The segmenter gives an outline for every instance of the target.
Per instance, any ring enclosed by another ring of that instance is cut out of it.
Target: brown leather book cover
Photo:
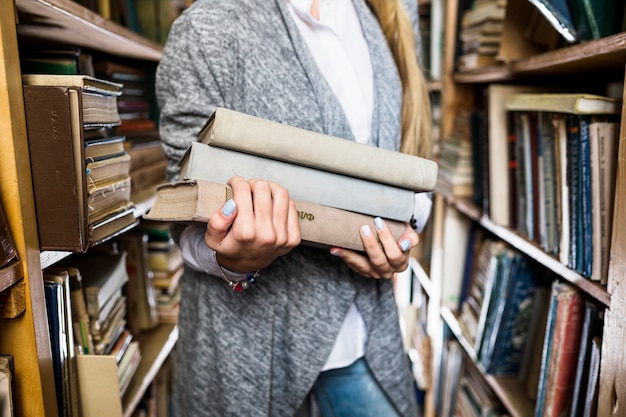
[[[41,250],[58,250],[85,251],[90,245],[91,239],[85,198],[86,180],[84,173],[84,151],[82,146],[75,146],[83,143],[83,135],[80,96],[80,89],[64,87],[30,86],[24,85],[24,97],[28,137],[30,151],[32,176],[40,245]]]

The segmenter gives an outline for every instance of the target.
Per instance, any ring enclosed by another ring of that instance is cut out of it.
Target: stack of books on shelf
[[[510,134],[516,170],[511,173],[514,194],[512,200],[516,202],[512,225],[520,233],[575,271],[595,281],[605,284],[607,277],[613,214],[612,205],[614,193],[619,124],[615,117],[620,114],[621,106],[620,101],[607,97],[589,94],[555,93],[545,94],[521,93],[510,96],[505,105],[510,116]]]
[[[457,397],[455,402],[456,406],[456,413],[457,417],[507,417],[508,415],[501,401],[487,383],[477,367],[470,361],[466,361],[461,373],[458,384]]]
[[[141,349],[127,325],[127,307],[126,286],[129,280],[126,262],[126,252],[107,249],[94,249],[85,254],[75,254],[44,270],[45,288],[59,411],[59,415],[71,416],[90,415],[94,396],[103,395],[101,390],[116,390],[111,396],[119,399],[126,393],[141,359]],[[110,379],[111,385],[96,387],[99,378]],[[120,407],[119,402],[110,407]]]
[[[167,223],[159,223],[143,221],[140,228],[147,233],[148,239],[147,246],[149,267],[152,275],[152,280],[156,301],[156,307],[159,323],[177,324],[179,314],[183,268],[183,260],[181,251],[171,237]]]
[[[474,171],[473,164],[474,160],[473,153],[471,123],[471,114],[468,112],[461,112],[456,115],[454,123],[454,129],[451,136],[441,141],[439,155],[437,159],[439,166],[439,174],[437,182],[436,190],[441,193],[452,199],[457,198],[469,198],[473,196],[474,190]]]
[[[507,0],[474,0],[472,6],[462,14],[460,25],[460,54],[457,60],[458,71],[467,71],[482,67],[495,65],[498,63],[497,56],[499,51]]]
[[[205,222],[228,200],[231,190],[225,184],[234,175],[250,178],[260,178],[278,183],[285,187],[296,204],[299,215],[302,240],[315,245],[338,246],[350,249],[363,250],[359,229],[366,224],[375,227],[373,220],[376,216],[386,219],[386,225],[397,240],[403,234],[413,214],[416,192],[431,191],[435,186],[437,175],[437,164],[433,161],[297,128],[225,109],[218,108],[199,135],[199,141],[193,142],[181,162],[181,177],[186,180],[158,187],[156,203],[144,218],[161,221],[192,221]]]
[[[80,74],[94,76],[93,59],[92,54],[84,51],[77,47],[65,47],[63,48],[22,48],[20,51],[20,69],[23,74]]]
[[[156,114],[154,92],[151,79],[153,68],[140,68],[136,66],[131,66],[118,62],[108,60],[98,61],[93,65],[96,75],[101,78],[122,84],[122,94],[118,101],[118,110],[121,122],[114,130],[117,134],[126,138],[125,149],[130,156],[131,198],[136,203],[140,203],[154,194],[156,185],[164,183],[167,161],[162,148],[156,122]]]
[[[130,199],[129,158],[124,149],[124,138],[112,133],[112,128],[120,123],[117,101],[121,93],[122,85],[85,75],[24,74],[23,78],[25,107],[40,247],[45,250],[65,250],[82,252],[92,246],[133,227],[136,223],[133,204]]]

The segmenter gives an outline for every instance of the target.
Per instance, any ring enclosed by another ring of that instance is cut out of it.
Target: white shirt
[[[319,20],[314,19],[309,13],[312,0],[287,0],[288,8],[316,63],[341,105],[347,118],[356,140],[361,143],[368,143],[371,132],[371,124],[373,108],[373,77],[368,46],[363,36],[357,13],[351,0],[319,0]],[[330,355],[323,370],[345,367],[364,355],[367,332],[365,323],[356,306],[352,304],[345,318]],[[204,243],[204,229],[191,226],[185,229],[180,239],[180,243],[184,259],[193,268],[220,277],[220,272],[214,260],[213,251]],[[423,227],[429,215],[431,200],[424,194],[416,194],[416,209],[418,230]],[[231,280],[241,280],[246,276],[225,271]]]

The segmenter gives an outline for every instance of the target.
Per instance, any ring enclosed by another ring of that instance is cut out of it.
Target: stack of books
[[[26,115],[40,247],[45,250],[65,250],[81,252],[136,225],[134,206],[130,199],[129,158],[124,149],[124,138],[114,134],[111,129],[120,123],[117,105],[122,85],[85,75],[24,74],[23,78]]]
[[[226,183],[233,176],[238,175],[247,178],[259,178],[278,183],[285,187],[296,204],[299,215],[302,241],[316,245],[336,246],[357,250],[363,250],[359,229],[364,225],[375,227],[373,220],[376,216],[386,219],[386,225],[397,239],[403,234],[414,212],[415,192],[431,191],[436,184],[438,168],[434,161],[379,148],[298,128],[225,109],[218,108],[199,135],[199,141],[193,142],[181,162],[181,177],[187,180],[158,187],[156,203],[144,218],[161,221],[193,221],[206,222],[227,200],[231,192]]]
[[[116,134],[126,137],[125,146],[126,152],[130,155],[131,199],[137,204],[147,200],[154,195],[156,185],[164,183],[167,161],[161,145],[160,138],[155,120],[156,114],[155,108],[154,89],[151,84],[149,74],[152,69],[125,65],[115,61],[106,60],[96,62],[94,66],[96,75],[101,78],[122,84],[122,95],[118,101],[118,110],[121,122],[115,129]]]
[[[457,63],[459,71],[467,71],[486,66],[496,65],[498,63],[497,56],[499,51],[506,8],[506,0],[475,0],[471,8],[465,11],[462,16],[460,30],[461,54],[459,55]]]
[[[439,173],[436,190],[450,198],[469,198],[473,196],[474,189],[473,185],[474,181],[474,176],[470,112],[461,112],[456,115],[452,134],[446,139],[441,141],[438,160],[439,166]]]

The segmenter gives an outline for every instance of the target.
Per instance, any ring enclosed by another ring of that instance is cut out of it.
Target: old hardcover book
[[[86,75],[78,74],[70,75],[48,74],[23,74],[22,77],[23,84],[27,85],[38,86],[73,87],[80,89],[87,92],[118,96],[122,94],[122,84]]]
[[[521,111],[532,111],[555,112],[574,114],[619,114],[621,107],[619,100],[608,97],[597,95],[577,93],[522,93],[511,96],[506,103],[506,108],[510,111],[514,110]]]
[[[617,151],[619,124],[607,121],[592,121],[589,125],[589,154],[591,173],[591,185],[592,237],[592,260],[591,279],[606,284],[608,273],[608,269],[611,241],[611,236],[613,213],[613,201],[616,177]]]
[[[90,199],[95,200],[95,196],[89,197],[86,169],[87,162],[84,136],[85,128],[81,103],[82,91],[74,87],[50,87],[24,85],[24,95],[27,127],[40,248],[44,250],[53,250],[86,251],[93,243],[93,213],[90,218]]]
[[[199,135],[199,140],[203,143],[300,165],[408,189],[418,192],[433,190],[437,179],[437,164],[430,160],[362,144],[356,142],[302,129],[222,108],[217,108]]]
[[[126,267],[126,252],[90,252],[85,254],[77,254],[60,262],[57,266],[64,267],[73,267],[78,269],[82,275],[83,289],[87,311],[91,319],[99,317],[100,309],[109,301],[116,290],[120,288],[128,282],[128,275]]]
[[[181,178],[192,180],[201,179],[226,184],[231,177],[236,175],[249,179],[253,178],[273,181],[285,187],[293,200],[308,201],[332,207],[395,220],[409,221],[413,215],[415,200],[414,191],[312,168],[244,153],[193,142],[181,162]]]
[[[219,183],[203,180],[195,180],[164,184],[157,188],[157,198],[153,206],[143,218],[156,221],[186,221],[207,222],[212,215],[217,212],[231,196],[231,191],[229,187]],[[311,244],[327,246],[337,246],[357,250],[363,250],[359,229],[364,225],[368,224],[374,227],[373,218],[368,216],[304,201],[296,201],[299,217],[302,240]],[[397,239],[406,231],[406,224],[401,222],[386,220],[386,225]]]

